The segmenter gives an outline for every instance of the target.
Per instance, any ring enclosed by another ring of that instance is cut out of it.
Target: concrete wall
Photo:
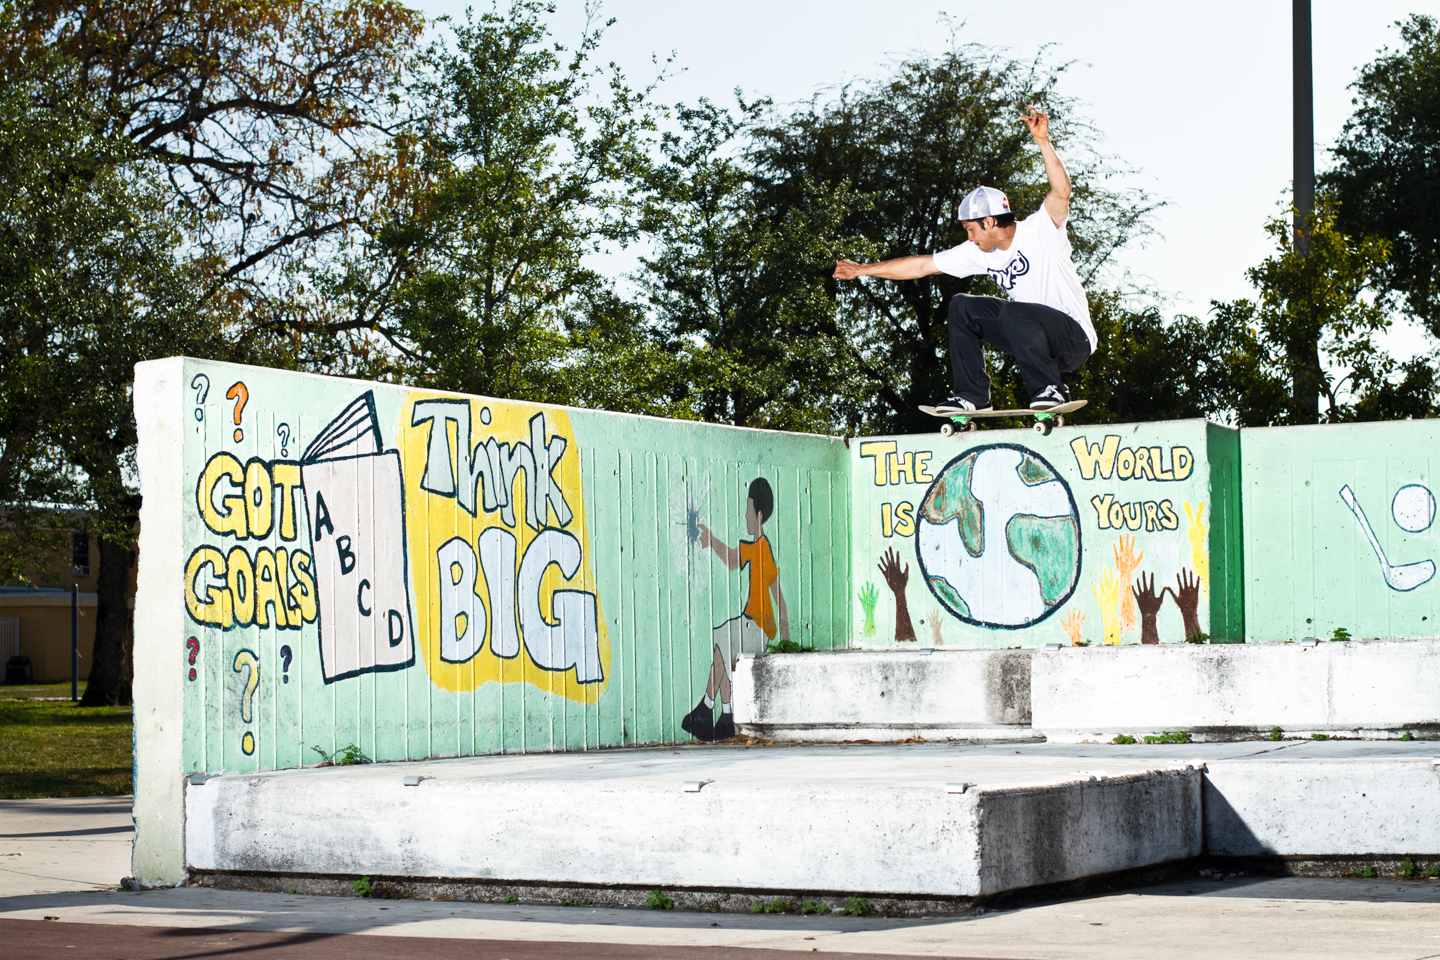
[[[152,858],[144,824],[153,813],[175,830],[180,776],[193,771],[249,771],[300,766],[352,745],[374,760],[584,748],[689,739],[681,724],[707,687],[718,642],[725,663],[783,637],[821,649],[845,641],[848,610],[848,464],[843,440],[531,405],[182,359],[139,364],[135,389],[143,496],[136,662],[138,876],[179,875],[176,841],[159,839]],[[731,571],[722,556],[738,550],[755,562]]]
[[[856,439],[850,446],[854,505],[852,641],[859,647],[1000,647],[1084,643],[1178,642],[1198,630],[1221,642],[1243,637],[1243,567],[1240,550],[1237,431],[1197,420],[1059,429],[1044,437],[1029,430],[984,430],[948,438],[935,434]]]
[[[1208,763],[1205,778],[1206,853],[1219,856],[1258,856],[1327,857],[1372,854],[1406,855],[1440,851],[1440,790],[1437,786],[1437,770],[1430,758],[1419,759],[1281,760],[1233,760]]]
[[[1353,641],[1346,643],[1149,647],[1040,651],[1032,658],[1032,721],[1036,732],[1056,741],[1108,740],[1119,733],[1135,736],[1185,729],[1196,739],[1225,739],[1267,733],[1277,725],[1288,735],[1323,734],[1374,737],[1401,737],[1407,730],[1417,735],[1440,733],[1440,702],[1434,692],[1440,684],[1440,641]]]
[[[742,659],[736,672],[736,720],[743,732],[760,738],[811,741],[945,739],[1031,737],[1030,668],[1031,651],[937,650],[914,650],[818,652]]]
[[[1245,596],[1247,637],[1257,642],[1330,636],[1339,627],[1356,637],[1440,637],[1440,584],[1435,575],[1440,556],[1440,529],[1434,524],[1436,477],[1440,462],[1440,420],[1242,430],[1243,512],[1247,583]]]

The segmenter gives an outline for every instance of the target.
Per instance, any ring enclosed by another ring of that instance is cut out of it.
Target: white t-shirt
[[[935,266],[948,275],[963,277],[988,273],[1015,301],[1039,303],[1067,313],[1082,327],[1094,350],[1098,339],[1091,321],[1085,293],[1071,258],[1072,248],[1064,225],[1057,228],[1050,216],[1043,208],[1018,223],[1009,250],[997,248],[986,254],[970,241],[933,255]]]

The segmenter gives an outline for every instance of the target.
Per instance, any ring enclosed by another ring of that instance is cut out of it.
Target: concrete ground
[[[115,889],[128,870],[129,798],[0,801],[0,956],[31,956],[57,949],[72,957],[204,957],[243,952],[258,958],[405,955],[506,957],[515,960],[566,953],[598,957],[685,957],[765,959],[771,951],[1039,960],[1043,958],[1195,958],[1264,956],[1268,959],[1351,957],[1403,960],[1440,957],[1440,881],[1233,877],[1220,881],[1202,877],[1093,896],[1048,901],[966,917],[892,919],[705,913],[438,901],[313,897],[193,888],[136,892]],[[1296,758],[1375,756],[1382,745],[1334,741],[1117,747],[1101,745],[997,744],[960,751],[985,762],[965,763],[965,779],[981,779],[994,760],[1017,755],[1028,772],[1108,770],[1194,759],[1214,760],[1264,754]],[[1421,757],[1440,752],[1436,744],[1389,742],[1381,755]],[[680,751],[687,768],[704,757],[702,749]]]

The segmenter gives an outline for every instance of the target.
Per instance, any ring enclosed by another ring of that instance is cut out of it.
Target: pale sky
[[[1204,312],[1211,301],[1252,295],[1243,273],[1272,252],[1262,225],[1275,214],[1291,179],[1291,4],[1282,0],[1209,0],[1203,4],[1138,0],[1010,0],[1006,4],[924,0],[801,2],[734,0],[721,4],[678,3],[673,0],[605,0],[603,14],[617,19],[600,48],[601,58],[617,62],[635,86],[652,77],[651,56],[675,54],[676,75],[661,87],[661,103],[692,102],[703,96],[729,105],[735,86],[782,104],[807,100],[819,89],[885,75],[888,65],[915,52],[940,52],[948,41],[941,15],[965,23],[958,36],[1027,59],[1043,44],[1052,44],[1051,59],[1081,62],[1061,79],[1059,92],[1083,101],[1081,110],[1105,137],[1097,147],[1139,171],[1118,185],[1140,187],[1169,203],[1155,218],[1159,237],[1118,253],[1118,266],[1151,284],[1170,301],[1166,312]],[[1326,168],[1331,146],[1351,111],[1350,83],[1382,46],[1399,47],[1397,22],[1413,12],[1440,15],[1440,0],[1313,0],[1316,169]],[[584,0],[558,0],[553,26],[557,40],[571,46],[584,22]],[[409,0],[428,16],[463,15],[465,0]],[[1408,356],[1425,343],[1417,331],[1396,331],[1389,339],[1396,355]],[[605,261],[619,269],[633,262],[622,256]]]

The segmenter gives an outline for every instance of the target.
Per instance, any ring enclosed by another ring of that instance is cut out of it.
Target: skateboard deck
[[[1087,400],[1074,400],[1053,407],[1041,410],[1025,408],[1020,409],[939,413],[934,406],[919,406],[920,410],[926,414],[951,421],[942,425],[940,433],[944,436],[951,436],[957,432],[972,432],[978,428],[978,423],[972,422],[980,419],[1028,415],[1036,418],[1033,430],[1047,436],[1055,426],[1064,426],[1064,415],[1086,406]]]
[[[1027,408],[1003,410],[975,411],[962,411],[941,413],[933,406],[919,406],[921,411],[932,416],[949,419],[963,417],[967,420],[1008,416],[1017,416],[1026,415],[1043,417],[1073,412],[1085,406],[1088,401],[1082,399],[1070,401],[1051,408],[1040,410]]]

